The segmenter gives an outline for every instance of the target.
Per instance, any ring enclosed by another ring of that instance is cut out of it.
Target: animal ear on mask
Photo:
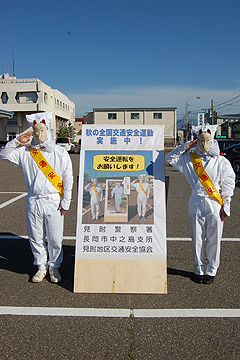
[[[198,135],[200,135],[202,133],[202,129],[200,129]]]
[[[33,125],[31,126],[35,126],[36,125],[36,121],[34,119],[33,121]]]
[[[46,125],[46,123],[44,119],[40,122]]]
[[[210,129],[207,129],[207,131],[210,135],[211,133]]]

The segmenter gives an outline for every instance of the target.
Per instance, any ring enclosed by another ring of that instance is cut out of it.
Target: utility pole
[[[211,123],[213,126],[214,122],[214,111],[213,102],[213,98],[211,101]]]

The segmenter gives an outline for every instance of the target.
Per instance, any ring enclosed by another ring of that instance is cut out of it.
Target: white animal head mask
[[[46,125],[44,121],[40,122],[42,123],[36,123],[33,125],[34,135],[35,138],[38,143],[44,143],[47,137],[47,129]]]
[[[52,113],[50,112],[43,112],[41,113],[37,113],[29,115],[26,115],[26,119],[28,123],[32,126],[33,126],[38,123],[44,122],[43,123],[47,124],[46,125],[49,129],[52,118]]]
[[[31,115],[26,115],[27,122],[33,127],[35,140],[39,143],[41,144],[45,142],[47,138],[51,138],[50,124],[52,117],[52,113],[48,112],[44,112],[40,113],[36,113]]]
[[[212,147],[215,140],[214,139],[215,132],[217,131],[217,125],[213,125],[205,124],[207,125],[199,126],[193,126],[192,129],[194,133],[198,136],[198,145],[197,145],[202,152],[204,153],[208,153]]]
[[[26,119],[29,124],[33,127],[34,132],[34,136],[31,143],[31,147],[36,149],[42,147],[43,147],[48,151],[53,152],[56,146],[55,141],[56,141],[54,136],[53,135],[51,130],[50,125],[52,118],[52,113],[50,112],[43,112],[41,113],[35,113],[30,115],[26,115]]]
[[[207,132],[202,132],[200,129],[198,138],[199,146],[200,150],[205,153],[208,153],[210,151],[212,144],[211,132],[208,128]]]

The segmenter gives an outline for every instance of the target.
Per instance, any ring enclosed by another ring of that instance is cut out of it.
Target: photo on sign
[[[96,155],[95,151],[91,151],[85,150],[83,201],[83,205],[82,224],[100,223],[109,223],[113,222],[120,223],[153,224],[154,220],[153,207],[154,201],[152,159],[152,151],[142,151],[141,154],[137,151],[117,151],[104,151]]]
[[[124,179],[107,179],[106,182],[105,200],[104,217],[104,222],[128,222],[128,196],[124,192],[123,183],[124,185]]]

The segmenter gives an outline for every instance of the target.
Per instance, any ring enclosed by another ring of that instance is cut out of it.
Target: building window
[[[47,104],[48,102],[48,95],[45,91],[44,93],[44,103]]]
[[[108,119],[110,120],[115,119],[116,121],[117,117],[117,113],[108,113]]]
[[[7,121],[7,125],[17,125],[17,114],[14,114],[13,117],[8,119]]]
[[[8,138],[9,141],[14,140],[12,139],[16,138],[16,133],[9,133]]]
[[[35,93],[37,92],[18,92],[16,95],[16,101],[21,104],[26,103],[36,103],[38,98],[37,94]]]
[[[154,119],[162,119],[162,113],[154,113],[153,116]]]
[[[6,92],[2,92],[1,99],[1,100],[3,104],[7,104],[8,100],[8,96]]]
[[[139,113],[131,113],[131,119],[139,119]]]

